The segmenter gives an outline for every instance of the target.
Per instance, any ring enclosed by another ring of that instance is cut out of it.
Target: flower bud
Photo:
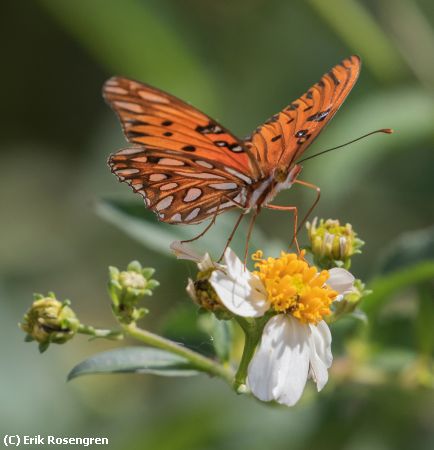
[[[115,267],[109,267],[109,291],[112,301],[113,309],[117,317],[124,323],[130,323],[137,320],[145,315],[148,311],[143,308],[136,308],[138,301],[145,297],[153,294],[153,289],[159,286],[159,282],[151,277],[155,271],[153,268],[143,268],[139,262],[133,261],[127,267],[127,271],[120,271]]]
[[[315,217],[311,224],[309,221],[306,225],[310,242],[310,250],[314,257],[315,263],[322,268],[328,269],[334,267],[343,267],[347,269],[351,266],[351,258],[354,254],[361,253],[360,248],[364,245],[363,241],[359,239],[349,223],[342,226],[338,220],[328,219],[327,220],[321,219],[318,225],[318,219]]]
[[[50,343],[63,344],[72,338],[76,333],[80,324],[74,312],[69,306],[69,301],[60,302],[56,299],[54,294],[50,293],[47,297],[40,295],[35,295],[35,300],[30,308],[25,315],[23,321],[20,325],[21,329],[27,333],[26,341],[36,340],[40,344],[39,347],[41,352],[45,351],[48,347]]]
[[[360,319],[366,321],[366,316],[358,307],[361,301],[365,296],[369,295],[372,291],[366,288],[364,283],[360,279],[356,279],[354,282],[353,287],[350,291],[346,293],[340,301],[334,303],[334,306],[332,316],[330,317],[330,321],[335,321],[346,315],[351,314],[352,316]]]

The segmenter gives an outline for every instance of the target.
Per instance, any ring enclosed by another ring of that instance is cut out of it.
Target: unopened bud
[[[310,242],[310,250],[314,256],[315,262],[322,268],[328,269],[334,267],[343,267],[347,269],[351,266],[351,258],[354,254],[361,253],[360,248],[364,245],[363,241],[359,239],[349,223],[342,226],[338,220],[328,219],[327,220],[321,219],[318,224],[318,219],[315,217],[311,224],[308,221],[306,225]]]
[[[39,347],[41,352],[46,350],[50,343],[63,344],[72,338],[76,333],[80,324],[74,312],[69,305],[69,301],[61,302],[55,298],[55,294],[51,293],[47,296],[35,295],[35,300],[30,308],[25,315],[23,321],[20,325],[21,329],[27,333],[26,341],[35,340],[41,345]]]

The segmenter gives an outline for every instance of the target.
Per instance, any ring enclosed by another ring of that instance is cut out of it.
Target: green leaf
[[[419,297],[418,313],[415,325],[416,329],[416,335],[419,349],[422,354],[427,355],[431,355],[434,349],[434,328],[432,323],[434,316],[434,280],[429,281],[421,284],[418,289]]]
[[[342,40],[355,52],[362,55],[367,67],[379,80],[388,81],[400,75],[407,73],[407,69],[403,63],[402,58],[388,34],[377,22],[367,6],[364,6],[362,2],[354,0],[308,0],[310,5]]]
[[[211,340],[215,353],[221,362],[225,362],[229,361],[232,346],[233,330],[233,323],[229,320],[220,320],[213,314],[207,311],[199,317],[199,328],[212,337]]]
[[[159,222],[153,213],[145,208],[141,202],[112,200],[101,200],[97,206],[97,213],[102,217],[148,248],[166,255],[171,255],[170,245],[173,241],[189,239],[199,234],[207,224],[193,225],[172,225]],[[231,213],[220,215],[213,229],[200,238],[200,246],[216,257],[220,256],[222,250],[235,224],[235,218]],[[251,237],[252,247],[261,248],[267,254],[276,253],[282,248],[282,244],[278,241],[264,236],[256,226]],[[230,246],[244,249],[245,239],[247,232],[247,220],[240,227]]]
[[[200,373],[186,359],[163,350],[155,349],[147,347],[125,347],[97,354],[85,360],[74,367],[68,375],[68,380],[84,375],[107,373],[138,373],[151,374],[163,376],[192,376]]]
[[[380,257],[380,261],[377,270],[378,273],[389,273],[400,268],[413,265],[425,261],[434,261],[434,226],[424,229],[404,233],[390,244]]]
[[[373,292],[364,298],[361,305],[363,310],[367,313],[370,318],[374,316],[384,305],[391,297],[395,293],[410,286],[418,284],[425,281],[434,279],[434,260],[427,262],[422,262],[413,266],[398,270],[390,274],[374,279],[369,285]]]
[[[231,321],[225,320],[219,320],[214,316],[212,316],[212,320],[213,326],[211,332],[213,346],[215,350],[217,356],[219,357],[220,361],[225,362],[229,361],[232,344],[233,330],[233,325]]]

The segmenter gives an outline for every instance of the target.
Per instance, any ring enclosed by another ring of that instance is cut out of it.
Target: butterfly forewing
[[[257,159],[264,177],[278,167],[287,168],[304,152],[335,114],[353,87],[358,77],[360,69],[360,59],[356,56],[352,56],[342,61],[326,74],[303,95],[292,103],[279,113],[270,118],[264,125],[260,126],[246,142]]]
[[[246,173],[253,179],[257,177],[255,164],[248,150],[241,141],[214,120],[191,106],[171,95],[150,86],[123,77],[114,77],[107,81],[104,87],[104,96],[120,118],[126,137],[130,142],[147,147],[163,150],[172,150],[187,154],[193,154],[197,157],[203,157],[217,161],[221,164]]]
[[[211,118],[173,96],[159,90],[135,81],[119,77],[114,77],[106,82],[104,89],[105,98],[119,116],[127,139],[138,146],[122,150],[110,157],[109,164],[119,179],[131,185],[133,189],[144,197],[146,205],[156,213],[160,220],[173,223],[197,223],[213,215],[242,204],[245,199],[245,187],[254,182],[258,177],[257,166],[250,152],[240,140]]]

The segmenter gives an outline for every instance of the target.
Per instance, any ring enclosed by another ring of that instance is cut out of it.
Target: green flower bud
[[[346,294],[342,300],[334,303],[333,312],[330,321],[334,321],[340,318],[345,315],[350,314],[360,319],[366,320],[366,316],[357,308],[363,298],[373,292],[370,290],[366,289],[365,285],[360,279],[356,279],[353,286],[352,290]]]
[[[143,268],[139,262],[133,261],[127,267],[127,271],[120,271],[115,267],[109,267],[109,291],[112,301],[113,310],[120,321],[124,323],[131,323],[143,317],[148,311],[146,308],[137,308],[137,304],[143,297],[153,295],[153,289],[159,286],[159,282],[151,278],[155,271],[153,268]]]
[[[223,320],[230,320],[232,317],[232,313],[226,309],[226,308],[221,302],[216,292],[208,280],[214,268],[209,268],[205,270],[198,272],[195,282],[189,278],[186,290],[189,295],[199,306],[205,310],[213,312],[218,319]]]
[[[321,219],[318,225],[318,219],[315,217],[311,224],[309,221],[306,225],[310,242],[310,250],[314,257],[315,263],[322,268],[327,269],[334,267],[343,267],[347,269],[351,266],[351,258],[354,254],[361,253],[360,248],[364,245],[363,241],[359,239],[349,223],[342,226],[338,220],[328,219],[327,220]]]
[[[45,297],[41,295],[35,295],[35,300],[30,308],[25,315],[20,327],[23,331],[27,333],[26,341],[36,340],[39,344],[40,352],[46,351],[50,343],[63,344],[72,338],[76,333],[80,324],[74,312],[69,306],[70,302],[68,301],[61,302],[56,299],[54,293],[50,293]]]

